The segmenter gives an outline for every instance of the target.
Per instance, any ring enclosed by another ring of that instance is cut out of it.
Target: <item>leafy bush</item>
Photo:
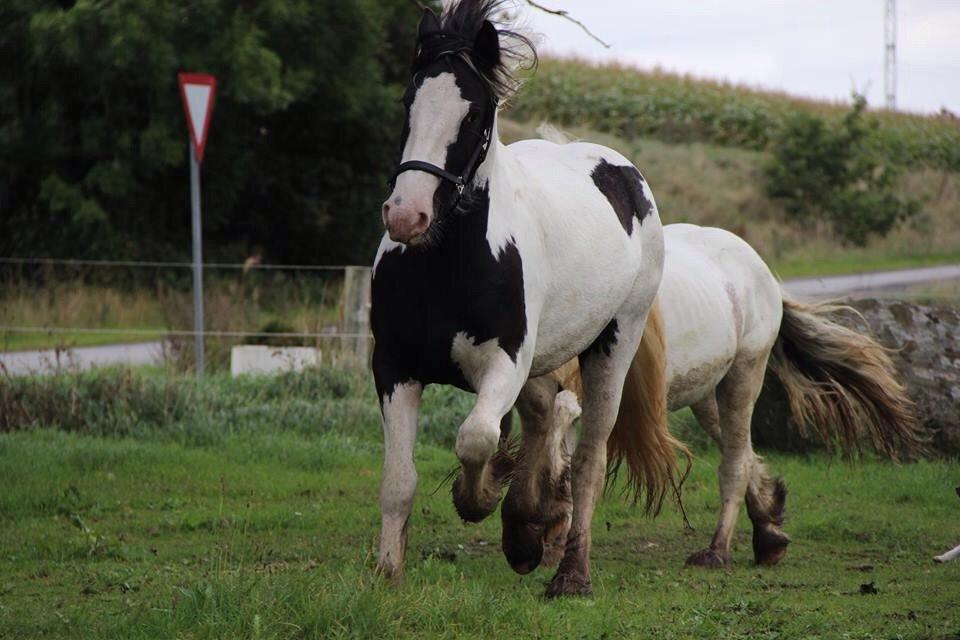
[[[766,191],[769,196],[782,201],[787,215],[796,222],[825,221],[844,242],[863,246],[871,234],[883,236],[898,223],[916,214],[921,206],[915,199],[899,197],[895,191],[900,170],[890,163],[883,160],[869,142],[879,128],[878,121],[865,117],[866,100],[855,94],[853,107],[839,124],[830,124],[811,114],[797,113],[788,120],[779,139],[774,142],[772,157],[765,169]]]

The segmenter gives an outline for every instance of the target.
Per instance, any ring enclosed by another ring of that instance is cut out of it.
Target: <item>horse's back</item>
[[[663,312],[668,354],[671,408],[678,408],[697,401],[717,385],[740,354],[762,354],[771,347],[778,333],[783,309],[779,285],[759,255],[741,238],[724,230],[685,224],[664,226],[666,253],[663,280],[659,295]]]

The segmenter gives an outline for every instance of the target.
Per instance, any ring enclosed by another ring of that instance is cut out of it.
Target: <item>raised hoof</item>
[[[762,566],[774,566],[783,558],[787,551],[787,547],[791,541],[790,537],[786,534],[774,528],[766,528],[756,529],[755,527],[753,537],[753,545],[756,564]]]
[[[686,560],[685,565],[712,569],[722,568],[728,564],[728,560],[712,549],[706,548],[690,555]]]
[[[581,576],[561,573],[557,573],[551,581],[547,583],[544,595],[547,598],[554,598],[568,596],[588,596],[592,594],[592,588],[589,579]]]
[[[488,517],[496,508],[500,500],[499,486],[497,491],[485,490],[482,495],[478,497],[469,495],[463,485],[463,478],[462,474],[455,478],[452,488],[453,503],[458,516],[464,521],[470,523],[479,523]]]

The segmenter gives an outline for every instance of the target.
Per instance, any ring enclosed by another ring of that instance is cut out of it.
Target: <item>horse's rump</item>
[[[608,480],[614,478],[623,462],[627,467],[627,489],[638,500],[643,493],[646,513],[658,514],[668,490],[676,486],[674,477],[680,474],[680,484],[685,478],[691,463],[691,455],[687,447],[670,434],[667,421],[667,403],[666,346],[659,303],[655,302],[651,309],[640,345],[631,363],[625,379],[617,420],[607,442]],[[573,359],[551,374],[564,389],[572,390],[582,399],[582,384],[577,360]],[[687,457],[686,471],[679,474],[678,453]]]

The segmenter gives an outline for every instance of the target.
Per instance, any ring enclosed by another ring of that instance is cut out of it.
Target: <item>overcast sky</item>
[[[648,69],[657,66],[670,70],[778,90],[809,97],[846,100],[854,87],[865,92],[871,105],[880,106],[884,101],[884,0],[596,0],[538,0],[546,6],[567,10],[613,47],[606,50],[566,20],[529,10],[526,22],[544,38],[539,50],[554,54],[572,54],[592,59],[614,59]],[[898,0],[898,108],[924,112],[938,111],[942,106],[960,114],[960,0]]]

